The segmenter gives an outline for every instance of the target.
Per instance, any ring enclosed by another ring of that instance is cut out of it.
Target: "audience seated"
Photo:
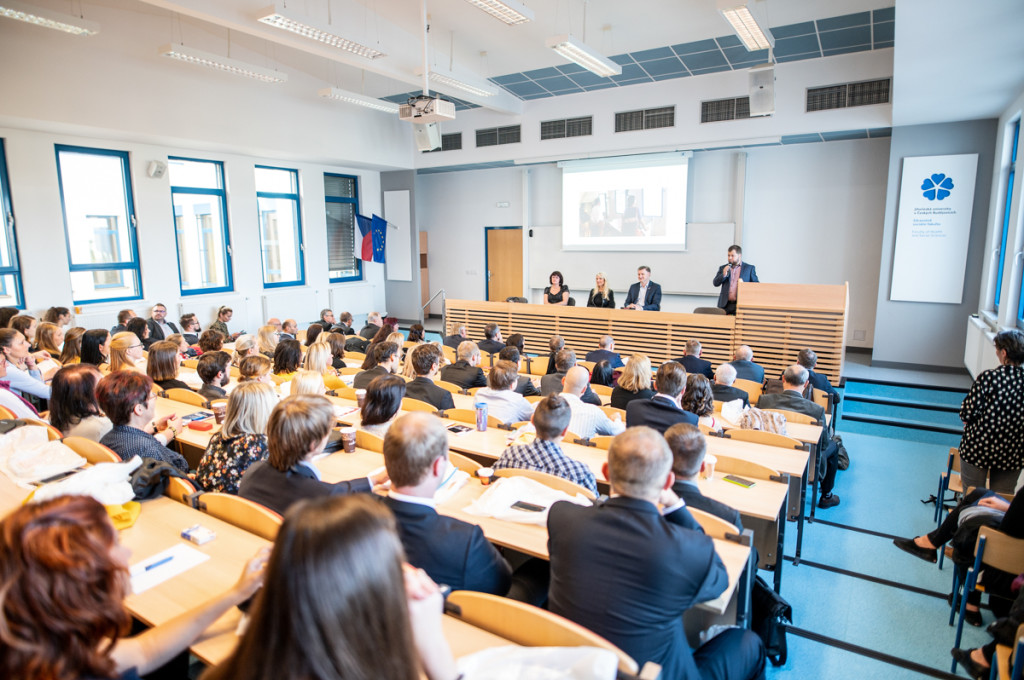
[[[592,385],[599,385],[609,387],[613,387],[614,377],[614,372],[610,362],[606,360],[601,360],[596,363],[590,373],[590,381]]]
[[[589,389],[589,375],[585,368],[573,366],[566,374],[561,395],[569,404],[572,414],[569,430],[585,439],[589,439],[596,435],[615,435],[621,433],[626,426],[617,415],[611,420],[599,406],[583,402],[582,398]]]
[[[111,328],[110,331],[111,335],[127,330],[125,325],[127,321],[136,316],[136,313],[130,309],[123,309],[118,312],[117,317],[117,325]],[[0,324],[0,327],[7,327],[4,325]]]
[[[137,370],[141,372],[147,372],[148,359],[143,358],[144,351],[142,342],[136,334],[130,331],[117,334],[112,340],[110,345],[109,372],[121,370]]]
[[[247,356],[239,363],[239,384],[248,381],[264,382],[271,385],[275,384],[272,375],[272,370],[273,364],[271,360],[262,355],[256,355]]]
[[[736,370],[736,375],[737,379],[749,380],[761,384],[764,382],[764,368],[753,362],[753,351],[748,345],[743,345],[738,348],[734,354],[734,358],[731,364]]]
[[[496,418],[505,424],[528,420],[532,416],[533,406],[523,396],[515,391],[518,379],[518,368],[514,362],[499,360],[490,370],[487,377],[488,387],[482,388],[475,394],[475,403],[484,402],[488,407],[488,415]]]
[[[175,413],[153,422],[156,412],[156,396],[152,391],[153,382],[148,376],[132,371],[117,371],[105,376],[97,385],[97,400],[103,412],[110,420],[113,427],[99,442],[111,449],[126,461],[137,455],[166,462],[184,473],[188,473],[188,464],[182,455],[166,447],[182,429],[181,419]]]
[[[57,361],[61,353],[61,346],[64,340],[65,333],[62,327],[52,323],[44,322],[39,324],[36,334],[36,346],[38,351],[44,351]]]
[[[173,333],[168,333],[162,338],[157,339],[153,335],[148,322],[140,317],[136,317],[131,319],[125,324],[126,332],[135,334],[146,350],[155,342],[169,338]],[[115,337],[120,334],[119,332]]]
[[[376,436],[383,438],[401,410],[402,399],[407,395],[407,383],[402,377],[395,375],[388,375],[375,378],[369,383],[363,405],[360,412],[360,428]]]
[[[637,399],[642,400],[647,400],[654,396],[655,392],[651,389],[652,381],[652,376],[650,359],[646,355],[640,354],[634,354],[629,357],[623,370],[618,379],[617,383],[612,392],[610,404],[613,408],[625,409],[630,401]]]
[[[96,389],[102,377],[98,369],[90,364],[67,365],[55,374],[51,384],[52,391],[49,403],[49,423],[59,430],[63,436],[78,436],[98,442],[112,429],[113,424],[103,413],[97,400]]]
[[[150,318],[146,323],[150,332],[149,336],[150,344],[166,339],[167,335],[180,332],[175,324],[166,320],[167,311],[166,306],[161,303],[157,303],[152,309]],[[131,330],[128,326],[126,322],[126,329]]]
[[[335,390],[347,387],[332,366],[332,360],[331,347],[329,343],[329,333],[322,333],[317,341],[307,349],[303,362],[304,368],[321,376],[322,381],[328,390]]]
[[[8,328],[10,320],[15,316],[17,316],[21,311],[15,307],[0,307],[0,328]]]
[[[379,328],[374,336],[370,339],[365,352],[366,357],[361,367],[365,371],[373,366],[373,355],[375,346],[385,342],[393,342],[395,341],[389,339],[392,334],[396,332],[396,327],[391,324],[382,324]],[[402,345],[404,344],[404,336],[401,340],[395,343],[401,352]],[[401,362],[401,356],[399,356],[399,362]]]
[[[258,341],[256,337],[250,334],[243,334],[236,340],[234,350],[232,353],[232,364],[237,367],[245,357],[259,353]]]
[[[817,361],[817,355],[811,348],[805,348],[798,353],[797,363],[808,370],[809,380],[811,387],[824,391],[832,397],[840,396],[830,383],[827,377],[823,374],[819,374],[814,371]]]
[[[763,677],[766,657],[760,640],[752,631],[730,627],[691,652],[683,630],[683,613],[692,606],[719,596],[729,584],[726,570],[710,538],[700,533],[685,506],[672,491],[672,456],[663,437],[651,428],[631,428],[612,442],[604,472],[611,484],[612,496],[600,506],[584,507],[561,501],[551,507],[547,519],[551,573],[549,610],[595,631],[634,659],[641,666],[650,661],[662,665],[661,677],[743,680]],[[659,504],[666,509],[663,517]]]
[[[710,382],[703,374],[688,374],[685,388],[680,405],[685,411],[695,414],[698,418],[698,424],[703,425],[713,430],[720,430],[721,426],[715,417],[714,400]]]
[[[68,329],[65,334],[62,349],[58,361],[65,366],[79,363],[81,359],[81,353],[82,339],[87,329],[80,327],[74,327]]]
[[[323,375],[315,371],[304,369],[299,369],[294,375],[290,381],[290,386],[289,393],[291,396],[300,395],[309,395],[324,396],[327,390],[323,379]]]
[[[43,316],[42,321],[46,323],[54,324],[59,328],[69,325],[71,318],[71,311],[66,307],[58,306],[54,306],[47,309]]]
[[[330,308],[326,308],[320,311],[320,319],[313,324],[319,325],[322,331],[328,331],[335,325],[335,317],[333,312]]]
[[[657,393],[649,400],[634,400],[629,402],[626,409],[626,422],[628,427],[648,426],[663,434],[670,426],[678,423],[688,423],[696,426],[699,420],[694,413],[684,410],[681,404],[687,377],[685,370],[681,365],[675,362],[666,362],[660,366],[656,375]]]
[[[256,337],[256,344],[260,353],[269,358],[273,358],[276,347],[278,343],[282,338],[278,330],[273,325],[264,325],[258,329]],[[289,338],[294,340],[295,338]]]
[[[307,328],[305,340],[301,344],[305,346],[308,346],[315,342],[318,337],[323,332],[323,327],[319,322],[315,322]]]
[[[198,351],[194,348],[190,346],[185,338],[183,334],[173,334],[167,337],[167,340],[174,343],[178,348],[179,354],[182,359],[187,358],[194,358],[199,355]],[[247,338],[252,336],[243,336]]]
[[[320,473],[311,461],[322,452],[335,420],[334,410],[330,401],[321,396],[300,395],[286,397],[275,406],[268,421],[267,432],[269,454],[267,460],[253,465],[243,475],[239,488],[239,495],[283,514],[295,503],[301,500],[321,496],[371,491],[374,485],[388,481],[385,473],[365,478],[332,484],[321,481]]]
[[[593,362],[608,361],[613,369],[623,367],[624,363],[620,355],[614,351],[614,340],[612,336],[608,335],[603,335],[599,341],[599,349],[590,351],[585,357],[584,361]]]
[[[672,489],[688,506],[707,512],[733,524],[742,532],[741,514],[735,509],[719,501],[703,495],[697,483],[699,475],[705,470],[706,439],[703,433],[695,426],[687,423],[678,423],[667,429],[664,435],[672,454],[672,468],[675,478]]]
[[[336,324],[331,329],[331,331],[344,335],[344,336],[355,335],[355,332],[352,327],[353,322],[353,318],[352,314],[346,311],[341,313]]]
[[[217,316],[217,320],[211,323],[207,330],[218,331],[223,337],[234,341],[242,332],[231,333],[227,325],[231,320],[233,315],[233,311],[230,307],[222,306],[218,309]]]
[[[561,349],[556,354],[556,371],[542,377],[540,387],[542,395],[556,394],[564,391],[563,383],[568,371],[576,366],[576,354],[570,349]],[[582,369],[587,376],[588,385],[582,395],[582,402],[596,406],[602,406],[601,400],[589,386],[589,374],[586,369]]]
[[[705,376],[709,380],[713,380],[712,362],[700,358],[702,349],[701,343],[695,339],[689,339],[686,343],[686,348],[684,356],[673,360],[682,365],[689,375],[694,374],[699,374]]]
[[[457,362],[444,367],[441,371],[441,379],[459,386],[464,389],[487,386],[487,381],[480,366],[481,358],[481,353],[476,343],[467,340],[460,343],[457,353]]]
[[[413,343],[420,344],[425,342],[425,330],[422,324],[417,323],[410,326],[407,341]]]
[[[349,352],[367,353],[369,345],[369,340],[357,335],[346,337],[345,346],[345,350]]]
[[[148,354],[146,370],[148,376],[164,390],[176,388],[191,389],[188,384],[178,378],[180,366],[180,359],[177,346],[172,342],[164,340],[156,343],[151,346]]]
[[[219,431],[212,436],[196,471],[195,481],[204,491],[237,494],[241,478],[251,465],[266,460],[268,456],[267,435],[267,426],[272,410],[279,400],[272,386],[262,382],[248,381],[235,388],[229,397],[225,417]]]
[[[9,327],[22,333],[26,338],[30,345],[30,349],[33,353],[37,351],[35,334],[38,327],[38,322],[36,318],[30,315],[21,314],[11,318]]]
[[[297,320],[290,318],[284,320],[281,325],[279,331],[279,339],[297,339]]]
[[[301,366],[302,356],[301,344],[296,340],[280,341],[275,348],[273,360],[273,374],[275,382],[280,383],[288,381],[292,379]]]
[[[85,332],[82,337],[80,359],[80,363],[88,363],[98,367],[106,363],[109,352],[111,338],[111,334],[107,331],[103,329],[92,329]],[[0,347],[4,346],[4,335],[0,331]]]
[[[372,354],[367,356],[371,361],[372,366],[357,374],[354,379],[352,385],[356,389],[366,389],[370,381],[377,377],[390,375],[396,372],[400,365],[400,348],[394,343],[383,342],[376,345]]]
[[[712,393],[715,401],[726,402],[742,399],[744,409],[750,406],[748,393],[733,386],[733,384],[736,379],[736,370],[732,364],[728,363],[723,363],[715,370],[715,381],[712,387]]]
[[[196,370],[203,384],[198,393],[209,401],[227,398],[227,392],[224,388],[231,380],[230,368],[231,364],[231,357],[226,351],[205,353],[199,360]]]
[[[488,323],[484,329],[485,339],[478,343],[478,346],[481,351],[490,354],[495,354],[501,351],[505,347],[500,328],[496,323]]]
[[[194,313],[187,313],[180,317],[179,322],[181,326],[181,333],[189,345],[197,345],[201,331],[201,326],[198,319]]]
[[[409,353],[411,365],[416,377],[406,385],[405,396],[431,404],[435,409],[442,411],[454,408],[454,401],[451,393],[447,390],[434,384],[434,379],[438,372],[442,356],[440,348],[432,344],[425,344],[416,347]]]
[[[32,404],[17,393],[10,389],[10,383],[2,378],[6,378],[7,368],[7,361],[4,355],[0,352],[0,405],[8,409],[14,414],[16,418],[38,418],[39,414],[37,410]],[[53,398],[51,395],[51,405]],[[51,385],[51,394],[53,389]]]
[[[359,331],[358,335],[366,339],[371,339],[375,337],[384,324],[381,316],[377,311],[373,311],[368,314],[366,323],[363,328]]]
[[[224,340],[226,336],[219,331],[212,329],[208,329],[200,335],[197,345],[201,352],[219,351],[223,349]]]
[[[556,356],[558,351],[564,349],[565,345],[564,338],[558,335],[554,335],[549,341],[549,350],[548,365],[546,370],[546,374],[551,374],[556,372]]]
[[[512,336],[509,337],[510,342],[499,353],[498,360],[509,361],[517,365],[517,372],[521,371],[522,367],[522,353],[511,341]],[[541,394],[539,389],[535,386],[530,375],[522,375],[518,375],[515,391],[524,396],[538,396]]]
[[[347,366],[344,360],[345,352],[345,337],[341,333],[332,331],[326,335],[326,343],[329,348],[331,356],[331,367],[336,371]]]
[[[11,328],[0,329],[0,352],[4,355],[7,365],[7,372],[6,379],[9,384],[9,389],[16,394],[23,397],[30,395],[43,399],[50,399],[51,387],[45,383],[43,373],[37,368],[36,361],[46,359],[45,353],[37,355],[31,354],[29,343],[22,332]]]
[[[497,469],[505,468],[526,469],[543,472],[564,478],[586,488],[598,496],[595,476],[588,466],[566,455],[560,447],[560,443],[568,428],[573,415],[568,399],[563,395],[548,395],[538,402],[530,418],[536,432],[536,438],[528,444],[510,446],[503,451],[493,467]]]
[[[426,413],[408,413],[397,419],[384,438],[384,460],[392,486],[384,501],[394,514],[407,559],[413,566],[424,569],[431,578],[456,590],[469,590],[504,595],[509,591],[511,572],[509,565],[494,546],[488,542],[479,526],[440,514],[434,508],[434,494],[448,476],[451,467],[448,461],[448,434],[440,420]]]

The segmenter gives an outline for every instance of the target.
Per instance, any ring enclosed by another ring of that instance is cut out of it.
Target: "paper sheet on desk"
[[[469,473],[458,469],[449,462],[447,466],[444,478],[434,495],[435,503],[442,503],[448,500],[464,486],[469,481],[470,477]]]
[[[741,419],[744,410],[742,399],[736,399],[723,404],[721,412],[721,418],[733,427],[737,426]]]
[[[512,476],[500,478],[482,495],[465,508],[465,512],[470,514],[526,524],[546,525],[547,514],[551,505],[558,501],[567,501],[586,506],[591,505],[591,501],[579,493],[574,497],[564,492],[553,489],[529,478]],[[519,500],[544,507],[543,511],[533,512],[510,507]]]
[[[612,651],[591,647],[527,647],[511,645],[486,649],[457,659],[457,669],[468,680],[518,680],[523,677],[532,680],[613,680],[616,676],[618,661],[617,656]]]
[[[360,409],[354,407],[344,406],[335,404],[334,409],[335,418],[339,419],[356,412]]]
[[[172,547],[157,554],[144,559],[130,568],[132,590],[133,594],[139,594],[190,569],[207,560],[211,557],[183,543],[179,543]],[[160,562],[168,557],[172,559],[147,571],[146,566]]]
[[[86,460],[59,441],[49,441],[46,428],[26,426],[15,429],[0,437],[0,470],[16,484],[26,489],[28,484],[59,475],[86,465]]]

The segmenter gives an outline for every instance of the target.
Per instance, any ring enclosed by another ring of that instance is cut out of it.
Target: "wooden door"
[[[487,292],[487,301],[504,301],[509,297],[523,295],[522,246],[522,228],[486,228],[487,275],[488,279]]]

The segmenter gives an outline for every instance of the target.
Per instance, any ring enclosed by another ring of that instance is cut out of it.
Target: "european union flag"
[[[385,263],[385,252],[386,238],[387,220],[373,214],[371,222],[372,248],[372,261],[380,263]]]
[[[365,261],[373,261],[373,246],[371,234],[372,228],[372,222],[371,218],[357,214],[356,218],[359,231],[358,247],[356,250],[356,256]]]

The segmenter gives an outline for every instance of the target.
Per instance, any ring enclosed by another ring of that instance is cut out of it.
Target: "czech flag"
[[[387,221],[375,214],[370,218],[357,214],[357,223],[359,230],[359,249],[357,249],[357,256],[364,261],[371,261],[381,263],[385,262],[386,235]]]

